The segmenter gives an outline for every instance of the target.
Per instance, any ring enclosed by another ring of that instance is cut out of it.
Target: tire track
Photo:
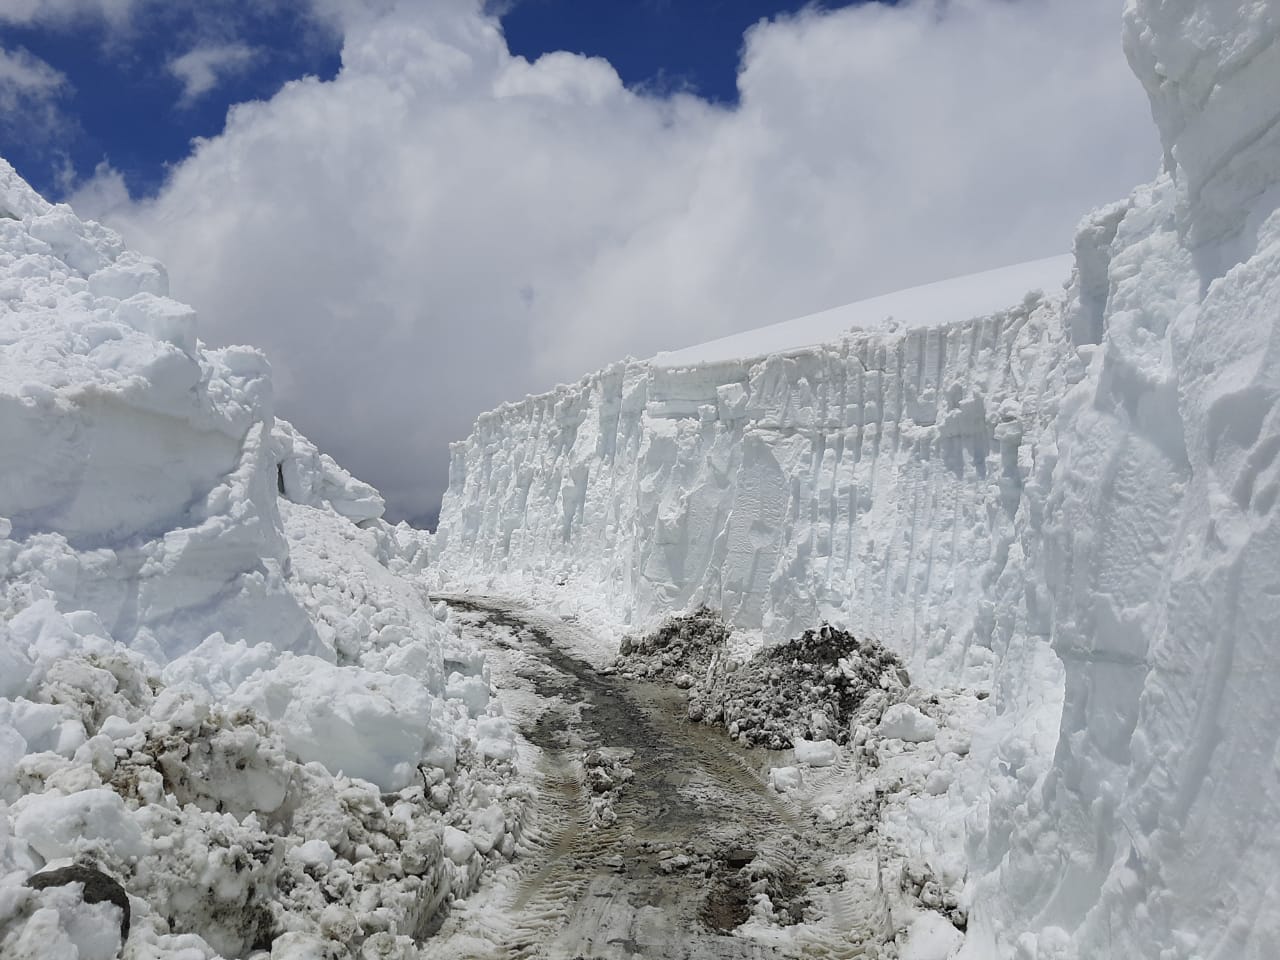
[[[556,644],[546,617],[478,598],[442,597],[473,630],[510,633],[490,659],[500,682],[502,671],[532,684],[540,699],[509,713],[538,751],[539,798],[516,847],[524,861],[497,910],[485,911],[482,931],[470,930],[471,946],[452,955],[463,957],[579,958],[649,956],[669,958],[824,957],[894,956],[892,928],[872,851],[869,869],[835,883],[824,880],[831,839],[804,804],[772,792],[760,770],[765,754],[743,750],[714,728],[687,721],[683,702],[669,690],[600,672]],[[600,826],[592,815],[593,792],[581,759],[588,750],[626,752],[632,777],[610,799],[616,821]],[[857,766],[851,755],[842,755],[836,767],[820,777],[824,787]]]

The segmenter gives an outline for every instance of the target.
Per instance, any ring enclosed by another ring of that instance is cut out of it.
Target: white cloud
[[[138,0],[0,0],[0,21],[21,25],[34,25],[65,24],[79,21],[87,17],[104,20],[110,24],[118,25],[127,22]]]
[[[333,82],[293,82],[271,100],[234,107],[222,135],[199,143],[155,200],[119,206],[110,216],[135,244],[167,260],[176,293],[199,307],[206,340],[259,343],[275,366],[282,412],[408,513],[429,508],[447,478],[447,441],[464,436],[477,412],[628,354],[643,356],[906,285],[1066,250],[1077,218],[1154,173],[1161,155],[1142,92],[1125,67],[1119,39],[1120,0],[931,0],[803,14],[750,31],[739,78],[742,105],[730,111],[679,93],[666,99],[629,93],[606,62],[560,53],[529,63],[508,53],[498,22],[481,14],[478,0],[369,5],[346,19],[342,71]]]
[[[168,69],[184,85],[180,103],[188,106],[213,89],[223,80],[248,68],[258,54],[255,50],[242,42],[198,46],[168,62]]]
[[[23,95],[45,97],[57,94],[66,82],[65,76],[47,63],[23,49],[7,50],[0,48],[0,87]]]
[[[20,136],[43,143],[53,139],[66,126],[66,118],[58,108],[57,101],[68,89],[66,77],[47,63],[23,49],[6,50],[0,46],[0,130],[11,136]]]

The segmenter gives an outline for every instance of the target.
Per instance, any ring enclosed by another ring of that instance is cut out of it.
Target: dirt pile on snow
[[[731,631],[717,613],[704,607],[692,613],[670,618],[649,634],[624,638],[620,650],[619,669],[626,675],[638,678],[667,681],[689,691],[689,719],[725,725],[731,736],[749,745],[790,750],[798,740],[846,743],[857,726],[875,724],[887,708],[903,699],[910,680],[899,658],[878,644],[825,624],[784,643],[764,648],[745,661],[737,661],[730,649]]]
[[[713,661],[724,653],[731,631],[718,613],[704,606],[690,613],[669,617],[652,632],[642,635],[628,635],[621,640],[619,651],[621,668],[628,674],[649,679],[672,681],[685,688],[691,686],[693,677],[706,671]]]

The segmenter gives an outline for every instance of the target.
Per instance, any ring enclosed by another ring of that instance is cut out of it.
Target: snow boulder
[[[274,668],[260,672],[243,683],[229,697],[230,703],[251,709],[279,730],[288,748],[304,762],[318,761],[331,771],[369,780],[385,791],[399,790],[413,781],[417,765],[424,761],[439,766],[452,766],[453,740],[439,709],[439,703],[421,683],[410,677],[369,671],[353,666],[337,666],[315,657],[285,655]]]
[[[899,954],[900,960],[946,960],[954,956],[964,941],[964,934],[944,917],[934,911],[925,911],[917,916],[908,927],[907,936]]]
[[[142,833],[119,794],[109,789],[101,788],[81,791],[67,796],[28,795],[13,805],[17,815],[14,825],[14,835],[26,841],[45,861],[86,853],[95,854],[107,853],[117,862],[141,855],[144,848]]]
[[[820,767],[829,766],[835,762],[838,754],[838,745],[832,740],[809,740],[802,738],[797,738],[794,743],[794,753],[797,763],[805,764],[812,767]]]
[[[895,703],[887,709],[876,728],[877,735],[887,739],[899,739],[912,743],[920,743],[934,740],[937,733],[937,723],[915,707],[907,703]]]

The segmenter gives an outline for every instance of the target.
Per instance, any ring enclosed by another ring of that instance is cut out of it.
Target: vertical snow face
[[[1280,104],[1274,94],[1280,71],[1280,8],[1271,0],[1130,0],[1125,15],[1125,46],[1130,62],[1149,95],[1166,152],[1166,166],[1177,171],[1184,188],[1183,223],[1196,247],[1209,247],[1229,238],[1246,249],[1200,250],[1202,258],[1215,254],[1218,260],[1203,260],[1198,266],[1216,276],[1247,256],[1263,218],[1280,203],[1274,187],[1280,155]]]
[[[1280,723],[1280,529],[1275,508],[1280,489],[1280,212],[1280,103],[1280,3],[1133,0],[1126,15],[1127,51],[1150,94],[1168,153],[1166,173],[1086,227],[1096,276],[1105,262],[1106,295],[1099,299],[1102,336],[1087,377],[1065,397],[1054,433],[1060,454],[1045,511],[1043,579],[1053,601],[1053,645],[1065,667],[1064,709],[1052,770],[1009,815],[1018,838],[985,886],[986,900],[1024,956],[1049,956],[1068,945],[1080,956],[1263,958],[1280,955],[1280,915],[1274,867],[1280,854],[1280,759],[1274,734]]]
[[[452,472],[437,539],[443,566],[459,575],[575,581],[602,591],[622,620],[641,626],[670,611],[704,603],[721,610],[731,623],[775,639],[796,634],[823,617],[883,639],[920,669],[942,676],[973,666],[983,668],[1018,635],[1048,633],[1045,611],[1035,602],[1011,619],[995,598],[1023,595],[1026,487],[1038,483],[1037,448],[1027,441],[1053,420],[1065,377],[1081,377],[1084,368],[1062,336],[1061,301],[1032,297],[1005,313],[933,329],[853,334],[838,344],[781,355],[681,369],[631,362],[481,417],[471,438],[453,447]]]

